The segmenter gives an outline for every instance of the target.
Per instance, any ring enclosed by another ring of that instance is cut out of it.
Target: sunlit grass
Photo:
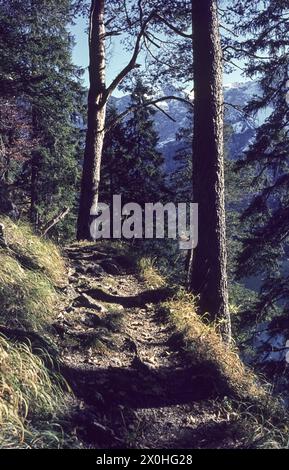
[[[15,223],[11,221],[11,219],[1,216],[0,221],[4,226],[5,234],[11,255],[18,257],[19,261],[22,262],[24,267],[38,269],[46,275],[54,283],[58,285],[63,285],[66,275],[65,263],[58,248],[51,241],[41,238],[33,233],[31,227],[27,224],[20,222]]]
[[[197,308],[196,301],[192,295],[182,290],[177,292],[176,296],[171,300],[162,304],[162,307],[177,331],[181,333],[187,350],[195,363],[210,363],[214,365],[227,384],[233,394],[242,398],[253,397],[257,399],[262,399],[266,397],[267,393],[259,384],[254,373],[243,364],[239,357],[238,352],[233,346],[227,346],[222,340],[217,331],[216,325],[209,323],[197,313]]]
[[[155,260],[149,257],[142,257],[138,260],[137,265],[139,274],[142,280],[146,283],[147,287],[152,288],[157,288],[165,286],[166,282],[166,281],[162,275],[160,275],[155,265]]]
[[[29,428],[31,421],[49,420],[55,412],[59,413],[66,408],[62,386],[64,382],[60,383],[55,375],[51,376],[43,362],[39,357],[32,353],[28,345],[22,344],[15,344],[0,335],[0,448],[17,447],[28,444],[32,438]]]
[[[62,430],[59,421],[61,414],[68,412],[68,387],[62,377],[53,370],[54,358],[50,357],[47,351],[39,350],[39,344],[34,345],[33,352],[25,335],[29,338],[33,332],[46,344],[51,343],[49,336],[49,327],[55,319],[60,298],[58,288],[67,282],[65,263],[57,247],[50,242],[35,235],[27,224],[12,222],[8,217],[1,217],[0,221],[3,225],[7,246],[0,249],[0,325],[15,332],[13,338],[17,337],[19,331],[24,332],[17,341],[0,336],[0,448],[7,448],[59,448],[67,446],[67,436]],[[71,446],[78,446],[75,442]],[[25,343],[21,342],[25,337]]]
[[[56,307],[58,299],[54,286],[47,276],[36,271],[28,269],[24,269],[16,259],[2,251],[0,253],[0,308],[1,306],[0,319],[1,322],[10,326],[41,330],[46,324],[51,323],[56,313]]]

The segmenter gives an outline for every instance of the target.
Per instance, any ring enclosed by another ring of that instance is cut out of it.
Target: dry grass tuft
[[[47,420],[53,413],[58,412],[64,408],[63,392],[55,375],[52,379],[41,359],[33,354],[28,346],[23,344],[15,344],[0,336],[0,371],[1,375],[0,386],[0,448],[18,447],[24,444],[25,440],[31,438],[27,417],[30,421],[37,417],[37,420]]]
[[[63,432],[59,423],[61,413],[68,411],[68,396],[64,391],[65,380],[47,368],[53,369],[53,358],[45,351],[40,350],[38,345],[33,345],[33,353],[24,336],[27,331],[36,333],[46,342],[49,324],[54,320],[60,298],[56,288],[62,286],[66,279],[66,271],[65,264],[58,249],[50,242],[37,237],[27,225],[20,223],[16,224],[6,217],[0,217],[0,221],[3,225],[7,246],[0,249],[0,324],[16,332],[22,330],[25,334],[18,339],[25,339],[25,343],[15,342],[0,335],[0,448],[55,447],[64,447],[66,436]]]
[[[254,373],[243,364],[239,357],[237,350],[232,346],[227,346],[222,340],[215,325],[208,324],[197,312],[195,300],[192,295],[180,290],[173,299],[162,304],[176,330],[181,333],[187,350],[195,363],[213,364],[222,378],[224,378],[233,395],[244,398],[254,398],[258,400],[267,398],[267,392],[259,384]]]
[[[164,277],[160,275],[156,267],[154,259],[147,257],[141,257],[137,263],[137,267],[140,277],[144,281],[148,288],[158,288],[162,287],[166,285],[166,281]]]

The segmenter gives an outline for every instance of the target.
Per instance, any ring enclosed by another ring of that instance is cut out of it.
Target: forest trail
[[[75,422],[75,431],[89,446],[97,448],[228,448],[237,446],[225,416],[220,410],[222,399],[218,400],[212,381],[200,368],[191,366],[181,345],[177,343],[172,327],[161,317],[155,305],[167,296],[166,288],[148,291],[135,272],[128,258],[120,255],[112,248],[104,250],[98,245],[76,245],[66,248],[66,254],[69,261],[69,284],[66,289],[66,301],[55,325],[62,357],[64,374],[78,398]]]

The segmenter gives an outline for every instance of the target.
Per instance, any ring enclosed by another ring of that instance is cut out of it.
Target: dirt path
[[[214,391],[211,383],[203,383],[206,379],[186,361],[185,355],[180,347],[175,348],[171,329],[157,313],[156,304],[165,294],[164,290],[149,292],[133,272],[128,260],[112,251],[108,253],[93,245],[81,247],[75,245],[65,250],[70,262],[69,285],[66,292],[68,300],[55,326],[62,355],[65,374],[79,400],[75,414],[75,432],[92,447],[107,448],[180,448],[217,447],[235,447],[232,437],[226,435],[226,421],[220,414],[220,405],[213,399]]]

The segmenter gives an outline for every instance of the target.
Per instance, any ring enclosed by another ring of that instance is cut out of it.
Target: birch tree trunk
[[[88,97],[88,116],[86,142],[83,166],[77,233],[77,239],[91,239],[90,232],[91,210],[97,209],[100,177],[100,170],[102,153],[105,130],[106,105],[105,62],[105,31],[104,16],[105,0],[92,0],[90,15],[89,40],[89,69],[90,87]]]
[[[199,240],[197,248],[193,250],[190,268],[190,288],[194,294],[199,295],[200,313],[208,312],[212,319],[221,320],[221,328],[224,339],[230,341],[231,331],[228,298],[226,264],[226,248],[223,145],[223,108],[222,55],[218,21],[217,0],[192,0],[192,7],[194,70],[194,123],[193,146],[193,201],[199,204]]]

